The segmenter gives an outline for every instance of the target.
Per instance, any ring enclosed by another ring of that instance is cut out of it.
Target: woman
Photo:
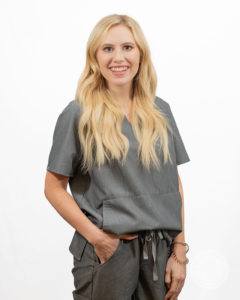
[[[52,147],[49,155],[45,185],[45,196],[62,217],[76,229],[69,248],[73,256],[74,265],[72,269],[75,289],[72,293],[74,299],[115,300],[143,299],[156,300],[176,299],[182,288],[186,274],[187,252],[184,236],[183,190],[176,166],[190,160],[168,103],[155,95],[157,81],[148,46],[144,36],[137,22],[127,15],[114,14],[103,18],[97,23],[90,36],[87,45],[86,66],[79,81],[75,99],[69,102],[59,116],[54,130]],[[66,190],[69,181],[72,197]]]

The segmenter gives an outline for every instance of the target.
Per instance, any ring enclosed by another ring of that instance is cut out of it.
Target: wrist
[[[171,256],[177,263],[181,265],[185,265],[188,264],[189,260],[186,256],[186,254],[182,256],[179,255],[179,253],[178,255],[174,249],[171,253]]]
[[[104,237],[104,233],[102,229],[101,229],[96,226],[96,228],[91,234],[88,238],[88,242],[94,246],[95,246],[95,245],[100,243],[100,241],[102,241]]]
[[[95,246],[95,245],[100,243],[102,241],[104,237],[104,233],[102,229],[101,229],[95,225],[94,224],[94,228],[90,231],[87,232],[89,233],[85,236],[87,240],[91,245]]]
[[[173,250],[177,256],[178,257],[182,259],[186,258],[186,252],[185,247],[183,247],[180,245],[175,244],[172,248],[172,252]]]
[[[185,251],[186,254],[189,250],[189,245],[185,242],[178,241],[174,240],[172,243],[172,249],[180,249],[181,246]]]
[[[172,242],[171,247],[171,256],[180,264],[187,264],[189,260],[188,259],[186,255],[186,254],[189,250],[189,246],[186,242],[176,241],[176,240]]]
[[[178,251],[182,251],[182,252],[186,253],[186,247],[181,244],[177,244],[173,243],[172,246],[172,248]]]

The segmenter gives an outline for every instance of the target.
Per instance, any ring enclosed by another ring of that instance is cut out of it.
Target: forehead
[[[120,45],[124,43],[135,43],[135,41],[132,33],[129,28],[123,25],[118,25],[111,27],[101,40],[101,44],[105,44]]]

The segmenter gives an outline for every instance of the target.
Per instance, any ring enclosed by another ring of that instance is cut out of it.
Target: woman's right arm
[[[98,228],[95,224],[93,224],[81,210],[71,195],[67,191],[68,177],[54,172],[47,171],[46,175],[45,180],[44,194],[47,199],[56,210],[62,217],[66,221],[73,227],[93,245],[97,244],[102,239],[104,234],[102,230]]]

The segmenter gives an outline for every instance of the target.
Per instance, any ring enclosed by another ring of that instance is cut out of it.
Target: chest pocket
[[[76,229],[75,232],[69,247],[69,250],[76,259],[81,260],[83,252],[86,246],[87,242],[87,241]]]

